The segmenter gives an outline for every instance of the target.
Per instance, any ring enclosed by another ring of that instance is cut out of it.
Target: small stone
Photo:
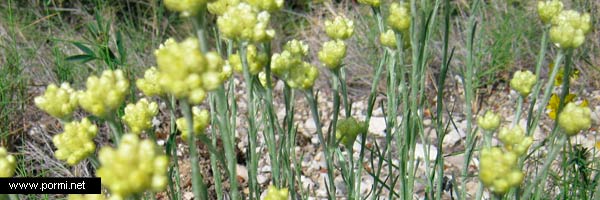
[[[268,177],[265,175],[259,174],[257,177],[257,179],[258,183],[262,185],[263,184],[267,183],[268,181]]]
[[[183,199],[187,200],[191,200],[194,199],[194,195],[193,192],[184,192],[183,197]]]
[[[244,182],[248,180],[249,180],[248,175],[248,171],[246,167],[247,166],[241,165],[238,164],[236,168],[236,171],[238,179],[242,179]]]
[[[312,191],[314,190],[315,184],[311,179],[305,176],[301,175],[301,177],[300,179],[302,184],[302,188],[305,190]]]
[[[302,131],[302,134],[307,137],[312,137],[313,135],[317,130],[317,128],[314,122],[313,118],[309,118],[305,121],[304,126],[305,131]]]
[[[385,137],[386,124],[385,119],[384,117],[373,117],[370,119],[369,126],[369,132],[379,137]]]
[[[418,159],[425,159],[426,155],[426,151],[429,151],[429,153],[428,157],[430,161],[434,161],[436,158],[438,152],[436,147],[431,145],[428,145],[428,147],[425,147],[423,144],[417,143],[415,147],[415,157]]]

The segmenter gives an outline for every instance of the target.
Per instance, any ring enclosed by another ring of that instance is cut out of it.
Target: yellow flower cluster
[[[147,69],[144,74],[144,78],[138,79],[136,80],[136,84],[139,89],[147,96],[160,96],[164,94],[164,92],[159,84],[159,79],[158,72],[156,68],[157,67],[152,67],[148,69]]]
[[[560,68],[555,78],[554,84],[555,86],[559,86],[563,84],[562,83],[564,75],[564,68]],[[580,71],[576,69],[571,70],[570,81],[576,81],[579,77]],[[550,63],[549,66],[549,72],[551,72],[555,66],[554,67],[554,63]]]
[[[208,0],[165,0],[164,3],[167,8],[171,10],[181,12],[183,16],[187,17],[196,15],[200,9],[206,5],[207,1]]]
[[[258,11],[257,9],[246,3],[240,3],[236,5],[228,7],[226,11],[217,19],[217,24],[220,31],[224,37],[234,40],[242,41],[261,42],[270,41],[274,36],[276,32],[272,29],[268,29],[270,14],[265,11]]]
[[[285,188],[279,189],[274,186],[270,185],[272,186],[269,186],[267,193],[264,199],[265,200],[288,200],[289,196],[289,192],[287,188]]]
[[[411,21],[410,10],[407,4],[405,3],[392,3],[390,7],[389,12],[390,13],[387,19],[388,24],[394,31],[401,32],[407,31],[409,29]]]
[[[318,52],[318,57],[321,62],[328,68],[333,70],[338,69],[341,65],[343,59],[346,55],[346,46],[343,40],[333,40],[324,43],[322,50]]]
[[[206,129],[210,123],[210,115],[208,111],[206,110],[202,110],[196,107],[193,107],[192,112],[193,129],[194,132],[197,136],[204,133],[204,129]],[[182,138],[187,141],[188,135],[189,137],[188,126],[185,118],[179,118],[176,120],[177,128],[181,133]]]
[[[16,168],[16,158],[12,155],[10,155],[4,147],[0,147],[0,177],[12,177]]]
[[[520,185],[523,179],[523,174],[517,167],[518,156],[512,151],[504,152],[499,147],[493,147],[491,148],[484,148],[481,152],[479,177],[482,183],[494,193],[500,195],[505,193],[512,187]]]
[[[511,88],[518,92],[523,98],[527,97],[530,93],[533,87],[536,83],[537,82],[537,78],[532,72],[527,70],[528,71],[516,71],[514,75],[510,82],[510,84]]]
[[[154,102],[148,102],[148,99],[142,98],[135,104],[128,104],[124,110],[125,114],[122,119],[127,125],[132,133],[139,134],[143,131],[152,128],[152,118],[158,114],[158,104]]]
[[[271,12],[277,11],[281,9],[283,5],[284,1],[285,0],[246,0],[246,2],[254,7],[258,8],[260,10]]]
[[[551,119],[555,120],[556,118],[560,102],[560,97],[556,94],[552,94],[551,98],[550,99],[546,108],[547,109],[549,110],[548,115]],[[574,94],[567,94],[564,100],[565,105],[566,104],[567,104],[574,101],[574,100],[577,96]],[[583,100],[583,101],[579,106],[583,107],[587,107],[588,103],[588,101],[587,100]]]
[[[273,54],[271,61],[272,70],[275,75],[286,81],[287,85],[292,88],[305,89],[311,88],[319,74],[318,69],[309,63],[302,60],[308,53],[308,46],[304,42],[293,40],[288,42],[284,47],[284,52]]]
[[[223,66],[223,61],[219,55],[214,52],[210,52],[204,55],[200,52],[199,47],[198,40],[194,38],[189,38],[179,43],[172,39],[168,39],[160,48],[155,51],[158,67],[159,84],[164,91],[173,95],[178,99],[186,99],[193,104],[198,104],[206,98],[206,93],[215,89],[225,81],[229,77],[230,73]]]
[[[563,4],[561,1],[557,0],[553,0],[549,1],[538,1],[537,9],[539,17],[544,24],[548,24],[552,19],[553,17],[558,15],[562,10],[563,8]]]
[[[333,21],[329,20],[326,20],[324,24],[325,24],[325,29],[326,33],[331,39],[338,40],[343,40],[347,39],[353,35],[354,24],[353,21],[341,16],[336,16]]]
[[[395,34],[393,30],[389,29],[385,32],[380,34],[379,40],[382,45],[389,48],[394,49],[397,47]]]
[[[43,110],[52,116],[60,119],[64,119],[70,116],[77,107],[78,100],[77,97],[76,92],[72,89],[68,83],[62,83],[59,89],[55,84],[50,84],[47,88],[43,96],[39,96],[34,99],[36,106]]]
[[[379,7],[380,5],[380,0],[358,0],[358,3],[363,4],[369,5],[373,7]]]
[[[102,179],[102,184],[110,190],[112,197],[123,199],[135,194],[142,193],[147,190],[151,190],[156,192],[164,190],[167,184],[167,180],[168,158],[160,153],[160,149],[150,140],[140,140],[136,134],[125,134],[122,138],[117,150],[110,147],[103,147],[99,153],[99,161],[101,165],[97,172],[97,176]]]
[[[95,152],[96,145],[92,139],[97,135],[98,129],[95,125],[90,122],[87,118],[83,118],[80,122],[72,122],[65,124],[64,131],[63,133],[55,135],[52,139],[53,143],[57,148],[55,155],[58,160],[62,160],[67,162],[71,166],[78,164],[79,162]]]
[[[351,147],[355,141],[358,135],[362,134],[366,132],[366,125],[364,122],[360,122],[354,118],[347,118],[339,121],[338,121],[336,129],[336,139],[342,144],[347,147]]]
[[[478,118],[477,121],[479,127],[487,131],[492,131],[496,130],[499,126],[501,121],[500,116],[488,110],[485,114],[485,115]]]
[[[69,194],[67,199],[70,200],[104,200],[107,198],[103,195],[105,194]]]
[[[111,71],[113,70],[107,70],[102,73],[101,77],[92,76],[88,77],[86,84],[87,90],[78,92],[78,96],[79,104],[83,109],[92,114],[99,117],[105,117],[119,107],[124,101],[129,88],[129,83],[127,79],[124,75],[123,71],[119,70]]]
[[[500,130],[498,137],[503,143],[506,150],[514,153],[518,156],[523,155],[527,151],[529,147],[533,142],[533,136],[526,137],[522,128],[518,126],[516,126],[510,129],[505,127]]]
[[[263,52],[259,52],[255,45],[249,45],[248,44],[246,53],[247,55],[247,60],[250,74],[255,75],[262,71],[267,62],[268,58],[267,54]],[[237,54],[231,54],[229,58],[228,63],[236,72],[241,73],[243,72],[243,67],[240,54],[236,53]]]
[[[564,49],[575,48],[579,47],[583,43],[585,39],[585,35],[591,30],[591,18],[589,13],[582,14],[576,11],[572,10],[561,10],[558,14],[552,13],[551,22],[552,25],[549,32],[550,40],[558,47]],[[553,5],[554,9],[558,9],[559,5]]]
[[[591,126],[591,112],[590,108],[586,107],[578,106],[573,102],[567,104],[560,113],[558,117],[558,122],[559,126],[563,129],[568,136],[572,136],[578,134],[582,130],[589,129]]]
[[[207,4],[207,8],[210,13],[215,15],[219,16],[226,12],[228,7],[234,6],[240,3],[240,0],[217,0]]]

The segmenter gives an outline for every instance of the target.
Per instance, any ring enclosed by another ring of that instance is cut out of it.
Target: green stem
[[[170,158],[173,165],[169,167],[169,185],[171,197],[173,199],[180,199],[179,195],[180,193],[180,180],[179,171],[178,158],[176,146],[176,137],[177,133],[176,122],[176,100],[173,95],[166,99],[168,103],[170,115],[170,133],[167,141],[166,148],[166,155]],[[175,182],[172,180],[175,175]]]
[[[534,117],[530,127],[528,131],[527,132],[527,136],[529,136],[534,132],[537,127],[536,125],[545,109],[545,107],[548,103],[554,86],[555,78],[557,75],[560,67],[559,67],[562,60],[564,56],[564,52],[560,49],[557,56],[555,59],[554,63],[556,67],[554,67],[549,78],[548,79],[541,104],[540,103],[541,107],[538,110]]]
[[[538,187],[541,180],[547,179],[546,178],[547,174],[549,170],[550,166],[555,159],[559,151],[563,146],[566,142],[567,138],[566,134],[561,134],[557,144],[551,144],[551,148],[547,157],[542,167],[541,171],[536,174],[532,182],[528,184],[527,188],[523,191],[526,192],[523,194],[521,199],[530,199],[530,197],[533,191],[533,187]],[[537,189],[535,192],[537,193]]]
[[[243,74],[246,86],[246,98],[248,110],[247,111],[247,118],[249,125],[249,129],[248,133],[249,143],[250,166],[248,172],[250,192],[249,199],[258,199],[260,195],[258,184],[256,179],[258,174],[257,167],[258,169],[258,155],[256,151],[257,145],[256,113],[255,108],[255,97],[253,93],[253,87],[254,82],[249,70],[249,66],[247,58],[247,44],[244,42],[239,45],[240,58],[242,62],[243,70]]]
[[[217,114],[219,118],[217,120],[220,133],[224,146],[225,153],[229,178],[230,190],[230,194],[232,199],[239,199],[238,185],[237,178],[237,158],[235,152],[235,143],[234,145],[235,137],[235,129],[231,128],[228,121],[229,117],[227,115],[227,104],[218,102],[228,102],[225,92],[224,86],[220,86],[216,92],[217,97],[215,102],[212,103],[216,105]],[[230,104],[235,107],[234,103]],[[235,127],[235,123],[231,125]],[[230,121],[233,123],[236,121]]]
[[[195,198],[202,200],[207,200],[208,198],[207,191],[207,187],[203,181],[203,177],[200,172],[198,155],[193,123],[193,118],[191,110],[191,107],[187,101],[183,100],[181,103],[181,107],[185,120],[186,118],[188,132],[188,136],[187,140],[189,149],[190,163],[192,167],[192,187]]]
[[[520,95],[519,96],[517,102],[517,104],[516,113],[512,123],[512,127],[517,126],[519,121],[520,121],[520,117],[522,112],[523,103],[524,101],[524,97]]]
[[[537,83],[535,84],[533,92],[531,96],[531,101],[528,112],[527,121],[527,132],[529,135],[529,131],[531,128],[532,124],[533,110],[536,104],[538,97],[540,91],[542,86],[541,79],[541,67],[543,63],[544,59],[545,51],[546,53],[547,45],[548,29],[545,27],[543,31],[538,58],[536,65],[535,72],[537,79]]]
[[[113,137],[115,146],[118,146],[120,143],[120,139],[122,135],[121,128],[120,130],[119,126],[115,120],[114,117],[110,117],[112,118],[107,119],[107,122],[113,134]]]

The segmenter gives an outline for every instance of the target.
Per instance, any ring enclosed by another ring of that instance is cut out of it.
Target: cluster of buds
[[[122,199],[128,198],[132,195],[142,193],[147,190],[151,190],[156,192],[164,190],[167,184],[167,180],[168,158],[162,154],[154,142],[148,139],[140,141],[137,135],[133,134],[125,134],[122,138],[117,150],[110,147],[103,147],[99,153],[99,161],[101,165],[96,175],[102,179],[102,184],[111,191],[111,197]]]
[[[196,135],[197,136],[204,133],[204,129],[206,129],[210,123],[210,115],[208,111],[206,110],[202,110],[196,107],[193,107],[192,112],[193,130]],[[187,141],[189,134],[188,126],[185,118],[179,118],[176,120],[177,128],[182,134],[182,138]]]
[[[250,74],[255,75],[262,71],[268,60],[268,55],[263,52],[259,52],[256,46],[250,44],[247,47],[247,51],[246,51],[248,66]],[[231,55],[228,60],[228,63],[233,70],[239,73],[243,73],[243,67],[240,55],[236,53]]]
[[[188,17],[193,16],[194,16],[207,4],[207,0],[165,0],[164,3],[167,8],[171,10],[181,12],[182,16]]]
[[[247,3],[260,10],[269,12],[273,12],[278,11],[282,8],[284,1],[285,0],[246,0]]]
[[[269,186],[267,193],[264,199],[265,200],[288,200],[289,196],[289,192],[287,188],[285,188],[279,189],[274,186],[270,185],[272,186]]]
[[[340,67],[344,57],[346,56],[346,45],[343,40],[347,39],[353,35],[354,24],[353,21],[341,16],[336,16],[333,21],[329,20],[325,20],[325,30],[327,35],[333,40],[324,43],[322,49],[318,53],[318,57],[321,62],[327,67],[332,70],[336,70]]]
[[[168,39],[160,48],[155,51],[158,67],[159,84],[164,91],[173,95],[178,99],[186,99],[193,104],[198,104],[206,98],[206,93],[215,89],[225,81],[229,76],[231,72],[227,70],[223,66],[223,60],[216,52],[209,52],[204,55],[200,52],[198,40],[194,38],[189,38],[180,43],[177,42],[173,39]]]
[[[12,177],[16,168],[16,158],[12,155],[10,155],[4,147],[0,147],[0,177]]]
[[[591,110],[586,106],[579,106],[572,102],[570,102],[563,108],[558,117],[558,122],[559,126],[563,129],[568,136],[572,136],[578,134],[582,130],[589,129],[591,126]]]
[[[97,135],[98,129],[95,125],[90,122],[87,118],[83,118],[80,122],[74,122],[66,123],[64,128],[64,132],[60,134],[55,135],[52,140],[57,149],[55,152],[55,155],[58,160],[62,160],[68,162],[66,163],[72,166],[75,165],[95,152],[96,147],[93,138]]]
[[[147,69],[144,74],[144,78],[137,79],[136,82],[137,87],[147,96],[160,96],[164,95],[164,91],[163,90],[159,84],[159,79],[158,72],[156,68],[157,67],[152,67],[148,69]]]
[[[389,14],[387,18],[387,23],[390,27],[393,30],[397,32],[403,32],[407,31],[410,27],[411,21],[410,9],[409,9],[407,4],[405,3],[392,3],[390,7]]]
[[[78,100],[76,93],[70,86],[68,83],[62,83],[59,89],[55,84],[50,84],[47,88],[43,96],[36,97],[34,100],[36,106],[43,110],[52,116],[61,119],[69,118],[73,111],[77,108]]]
[[[512,187],[520,185],[523,179],[524,175],[517,167],[518,155],[511,151],[504,151],[496,146],[491,148],[484,148],[481,152],[479,177],[482,183],[494,193],[500,195],[504,194]]]
[[[275,33],[274,29],[269,29],[268,27],[270,19],[270,14],[266,11],[260,11],[256,8],[246,3],[240,3],[234,6],[229,6],[226,11],[219,16],[217,20],[217,24],[220,31],[224,37],[234,40],[239,41],[262,42],[269,41],[274,37]]]
[[[229,7],[238,5],[240,2],[240,0],[217,0],[207,4],[207,9],[209,13],[219,16],[223,15],[223,13],[225,13]]]
[[[551,0],[553,1],[538,2],[538,13],[542,22],[546,24],[551,23],[550,34],[550,39],[557,47],[565,49],[576,48],[583,44],[586,35],[591,29],[591,18],[589,13],[585,13],[583,14],[573,10],[563,10],[563,3],[557,0]]]
[[[514,75],[510,82],[510,84],[511,88],[518,92],[524,99],[526,97],[530,94],[533,87],[537,82],[537,78],[532,72],[527,70],[528,71],[516,71]]]
[[[488,110],[484,115],[484,116],[478,118],[477,121],[479,127],[487,131],[492,131],[496,130],[499,126],[501,121],[500,116],[491,111]]]
[[[360,122],[354,118],[347,118],[341,120],[337,123],[336,132],[336,139],[342,144],[347,147],[351,147],[355,141],[358,135],[365,133],[366,133],[366,125],[364,122]]]
[[[287,42],[284,46],[284,52],[273,54],[271,61],[272,73],[286,81],[287,85],[292,88],[303,89],[307,89],[312,88],[317,77],[318,77],[319,73],[317,68],[309,63],[301,60],[308,55],[308,45],[301,41],[295,40]]]
[[[506,150],[514,153],[518,156],[523,155],[528,150],[530,146],[533,142],[533,137],[529,136],[529,137],[525,136],[524,131],[521,127],[517,126],[510,129],[505,127],[500,130],[498,137],[503,143]]]
[[[126,123],[129,128],[130,132],[137,134],[140,134],[141,132],[152,128],[152,118],[158,114],[158,104],[154,102],[148,102],[148,99],[142,98],[135,104],[128,104],[125,109],[125,114],[121,119]]]
[[[83,109],[92,114],[99,117],[106,117],[118,108],[124,102],[126,95],[129,90],[129,83],[122,70],[105,70],[100,77],[92,76],[88,77],[86,84],[86,90],[78,92],[78,98],[79,104]]]
[[[358,0],[358,3],[368,5],[374,7],[379,7],[380,5],[380,0]]]

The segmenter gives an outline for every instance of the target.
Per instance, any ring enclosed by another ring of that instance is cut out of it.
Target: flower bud
[[[217,24],[224,37],[234,40],[250,41],[255,42],[263,42],[271,40],[274,36],[275,33],[273,29],[268,29],[270,17],[269,13],[264,11],[263,12],[259,12],[251,6],[245,3],[241,3],[234,6],[229,7],[225,13],[217,18]]]
[[[520,185],[523,179],[523,174],[517,167],[517,162],[518,156],[512,152],[504,152],[499,148],[493,147],[491,148],[484,148],[481,152],[479,177],[482,183],[495,194],[501,195],[507,192],[511,187],[515,187]]]
[[[590,108],[586,107],[577,106],[576,104],[571,102],[567,104],[560,113],[558,117],[558,122],[559,126],[563,129],[568,136],[572,136],[577,134],[582,130],[589,129],[591,126],[591,112]]]
[[[164,92],[159,84],[158,85],[159,79],[158,72],[156,68],[157,67],[152,67],[147,70],[146,70],[144,74],[144,78],[143,78],[136,80],[136,84],[139,89],[147,96],[158,96],[163,95]]]
[[[66,123],[64,128],[64,132],[56,135],[52,139],[52,140],[57,149],[55,152],[55,155],[58,160],[66,161],[69,165],[73,166],[79,163],[79,162],[95,152],[96,146],[93,140],[96,135],[97,135],[98,129],[95,125],[90,122],[87,118],[83,118],[80,123],[76,121],[74,122]]]
[[[517,71],[514,75],[512,80],[511,78],[510,84],[511,88],[518,92],[521,96],[525,98],[526,97],[530,94],[531,90],[536,83],[537,82],[537,78],[532,72],[527,70],[528,71]]]
[[[210,123],[210,113],[206,110],[202,110],[196,107],[193,107],[192,112],[193,128],[194,133],[198,136],[203,133],[206,128]],[[182,138],[187,141],[187,137],[189,136],[188,126],[187,122],[185,118],[180,118],[176,120],[177,128],[181,133]]]
[[[195,16],[202,7],[206,5],[207,1],[208,0],[165,0],[164,3],[167,8],[171,10],[181,12],[183,16],[187,17],[191,16]]]
[[[207,4],[207,10],[212,14],[217,15],[215,16],[220,16],[224,13],[226,12],[229,7],[235,6],[240,3],[240,0],[217,0]]]
[[[549,33],[550,39],[557,47],[565,49],[578,47],[583,43],[585,39],[585,35],[591,30],[591,21],[589,13],[581,14],[577,11],[569,10],[561,11],[556,17],[552,18],[552,26]]]
[[[168,182],[167,173],[169,162],[168,158],[162,154],[160,150],[155,143],[148,139],[140,140],[136,134],[124,134],[117,149],[110,147],[103,147],[99,152],[99,157],[100,166],[95,174],[102,179],[102,185],[109,189],[111,197],[124,199],[136,194],[141,194],[148,190],[156,192],[164,190]]]
[[[539,17],[544,24],[548,24],[551,20],[561,12],[563,8],[563,4],[561,1],[557,0],[554,0],[550,1],[538,1],[537,9]]]
[[[366,133],[366,127],[364,122],[360,122],[353,118],[347,118],[339,121],[338,121],[336,129],[336,139],[342,144],[347,147],[351,147],[355,141],[357,136],[360,134]]]
[[[326,33],[331,39],[336,40],[344,40],[352,36],[353,34],[354,25],[353,21],[341,16],[336,16],[334,20],[333,21],[329,20],[325,20],[325,29]]]
[[[0,177],[5,178],[12,177],[14,174],[16,167],[16,158],[12,155],[10,155],[4,147],[0,147]]]
[[[307,89],[312,88],[317,77],[318,77],[319,73],[318,69],[314,66],[306,62],[302,62],[302,64],[296,67],[292,68],[288,74],[287,78],[285,79],[287,84],[292,88],[298,89],[302,89],[306,90]]]
[[[396,49],[397,46],[396,41],[396,37],[394,31],[393,31],[390,29],[388,29],[385,33],[381,33],[379,39],[380,43],[384,46],[392,49]]]
[[[107,115],[116,110],[124,101],[129,89],[129,83],[122,70],[111,71],[113,70],[105,70],[99,78],[95,76],[91,76],[87,79],[86,86],[86,90],[78,93],[79,104],[83,109],[92,114],[99,117],[107,117]]]
[[[43,96],[39,96],[34,99],[36,106],[43,110],[52,116],[60,119],[64,119],[70,116],[77,106],[78,101],[76,93],[70,86],[68,83],[62,83],[60,88],[53,84],[50,84],[47,88]]]
[[[389,11],[389,15],[387,19],[387,22],[392,29],[398,32],[401,32],[406,31],[409,29],[411,21],[410,11],[407,4],[403,3],[399,4],[400,3],[392,3]]]
[[[477,120],[479,127],[487,131],[493,131],[497,129],[499,127],[500,123],[500,116],[496,114],[491,111],[487,111],[484,116],[479,117]]]
[[[289,193],[287,188],[278,189],[274,186],[270,185],[272,186],[269,186],[267,193],[264,199],[265,200],[288,200],[289,197]]]
[[[380,5],[380,0],[358,0],[358,3],[363,4],[364,4],[374,7],[379,7]]]
[[[262,71],[264,67],[266,64],[268,58],[266,53],[262,52],[259,52],[255,45],[248,45],[247,48],[247,60],[250,74],[255,75]],[[241,73],[243,72],[243,67],[241,59],[239,54],[232,54],[229,58],[229,62],[233,67],[233,68],[236,72]]]
[[[283,46],[284,50],[289,52],[291,54],[298,57],[304,57],[308,55],[308,50],[309,48],[307,44],[303,41],[300,41],[295,39],[290,41],[289,41]]]
[[[125,114],[122,118],[129,128],[130,131],[135,134],[139,134],[143,131],[152,128],[152,118],[158,114],[158,107],[157,103],[153,102],[148,102],[148,99],[142,98],[135,104],[128,104],[124,110]]]
[[[269,12],[274,12],[279,10],[282,8],[284,1],[282,0],[246,0],[247,3],[261,10]]]
[[[327,67],[330,69],[334,70],[340,67],[344,57],[345,57],[346,53],[346,46],[343,40],[336,40],[334,41],[329,41],[324,43],[323,48],[322,50],[318,52],[318,57],[321,62]]]
[[[527,152],[528,148],[533,142],[533,137],[526,137],[522,128],[518,126],[516,126],[511,129],[505,127],[501,129],[498,136],[500,140],[504,143],[505,149],[514,153],[518,156],[522,155]]]

